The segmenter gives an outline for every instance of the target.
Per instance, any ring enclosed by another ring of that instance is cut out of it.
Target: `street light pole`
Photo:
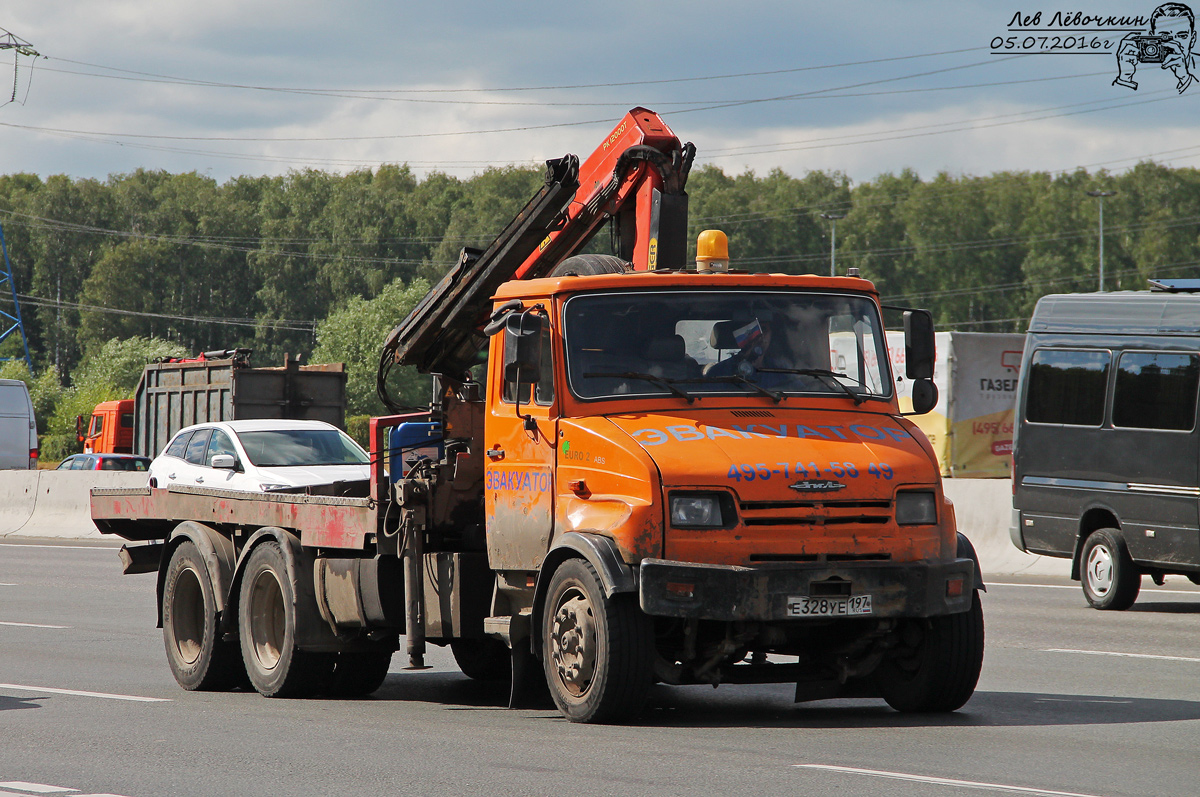
[[[1086,192],[1088,195],[1099,199],[1099,273],[1098,292],[1104,292],[1104,249],[1103,216],[1104,198],[1116,195],[1117,191],[1106,191],[1094,190]]]
[[[819,217],[831,221],[831,244],[830,267],[830,277],[836,276],[836,221],[845,218],[846,213],[821,213]]]

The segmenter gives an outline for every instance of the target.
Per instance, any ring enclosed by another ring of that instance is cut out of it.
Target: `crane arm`
[[[487,341],[482,329],[487,322],[493,294],[504,281],[547,276],[558,263],[581,250],[607,219],[613,219],[619,229],[619,254],[637,270],[682,267],[686,256],[687,197],[684,188],[695,150],[691,144],[683,145],[657,114],[642,107],[631,110],[581,167],[576,155],[548,161],[545,184],[485,250],[463,248],[458,261],[387,338],[380,358],[379,395],[390,407],[383,381],[388,367],[394,363],[414,366],[423,373],[439,373],[458,380],[474,363]]]

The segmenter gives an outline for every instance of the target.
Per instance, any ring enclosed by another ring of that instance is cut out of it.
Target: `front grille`
[[[765,410],[732,410],[731,414],[736,417],[775,417],[771,411]]]
[[[884,525],[892,521],[892,502],[888,500],[832,500],[826,501],[808,500],[804,501],[748,501],[740,503],[742,523],[747,526],[827,526],[850,525]]]

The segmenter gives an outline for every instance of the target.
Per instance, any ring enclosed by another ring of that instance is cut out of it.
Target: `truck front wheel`
[[[337,654],[305,651],[298,648],[295,641],[296,617],[297,608],[283,553],[277,542],[269,541],[259,545],[251,553],[244,572],[239,595],[239,636],[244,664],[251,683],[258,692],[269,697],[299,697],[328,689]]]
[[[875,679],[882,696],[891,707],[902,712],[950,712],[962,707],[974,692],[981,669],[984,649],[984,623],[979,594],[975,591],[969,611],[921,620],[910,620],[900,631],[900,648],[876,670]]]
[[[555,572],[548,585],[543,621],[543,661],[547,682],[554,700],[563,715],[573,722],[614,722],[632,718],[640,712],[652,682],[653,629],[648,617],[641,612],[633,594],[618,594],[606,599],[600,579],[591,564],[581,559],[567,559]]]
[[[194,543],[189,540],[181,543],[171,557],[165,577],[162,604],[163,632],[168,663],[175,679],[184,689],[213,691],[233,688],[244,677],[236,645],[218,639],[219,615],[216,606],[214,588],[203,558]]]

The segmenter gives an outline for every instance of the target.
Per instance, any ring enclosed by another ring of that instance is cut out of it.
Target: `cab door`
[[[496,570],[535,570],[547,552],[553,531],[557,426],[553,351],[550,342],[556,338],[545,315],[528,312],[510,314],[515,325],[519,316],[540,318],[537,334],[537,381],[528,380],[525,369],[512,368],[519,344],[509,328],[494,336],[490,350],[488,411],[485,421],[485,510],[488,554],[491,567]]]

